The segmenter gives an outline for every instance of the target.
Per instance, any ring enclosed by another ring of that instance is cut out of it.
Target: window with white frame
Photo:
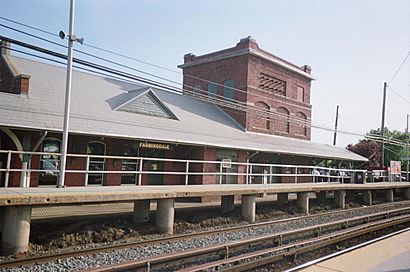
[[[87,184],[88,185],[103,185],[104,177],[104,173],[98,173],[98,171],[104,171],[105,167],[105,158],[103,158],[95,156],[90,156],[89,159],[88,166],[88,170],[91,171],[97,171],[92,173],[88,173],[86,178]],[[87,154],[92,155],[105,156],[106,154],[106,145],[101,142],[95,141],[93,142],[89,142],[87,146]]]

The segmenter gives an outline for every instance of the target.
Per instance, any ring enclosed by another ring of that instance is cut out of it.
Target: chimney
[[[302,67],[303,71],[304,71],[309,74],[311,74],[311,70],[312,70],[310,66],[308,65],[303,65]]]
[[[29,82],[30,76],[19,73],[19,72],[13,64],[12,60],[10,57],[10,53],[11,43],[7,41],[1,40],[0,43],[1,51],[0,66],[5,66],[9,68],[3,69],[4,73],[0,79],[0,90],[4,92],[18,94],[24,94],[28,96],[29,92]]]
[[[248,36],[248,37],[240,39],[239,43],[237,43],[236,47],[242,49],[242,48],[246,48],[259,49],[259,47],[255,39],[250,36]]]
[[[2,40],[0,41],[1,51],[1,55],[8,55],[10,54],[10,50],[11,46],[10,42]]]
[[[184,64],[187,63],[195,61],[196,57],[194,54],[190,53],[186,54],[184,56]]]

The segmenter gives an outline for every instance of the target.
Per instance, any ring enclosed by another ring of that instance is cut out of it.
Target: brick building
[[[304,65],[300,67],[260,49],[254,38],[248,37],[240,40],[235,47],[199,56],[187,53],[184,57],[184,64],[179,66],[183,71],[183,81],[187,94],[194,95],[204,95],[210,97],[217,97],[228,102],[232,100],[240,102],[255,110],[253,112],[238,110],[227,107],[223,107],[225,111],[237,121],[245,130],[256,132],[310,140],[311,136],[310,122],[311,116],[310,91],[312,78],[310,66]]]
[[[339,162],[349,162],[367,160],[345,149],[311,142],[309,126],[298,131],[291,117],[303,114],[310,120],[309,94],[311,77],[308,68],[304,70],[275,57],[275,68],[270,54],[260,50],[252,39],[243,40],[234,48],[200,57],[186,56],[184,66],[184,83],[188,85],[203,84],[193,81],[185,75],[191,73],[228,86],[225,90],[216,85],[208,84],[209,93],[228,95],[245,103],[261,107],[265,105],[273,112],[280,112],[282,107],[289,112],[289,122],[281,125],[282,119],[264,119],[259,115],[229,109],[191,94],[169,92],[106,75],[97,74],[77,68],[73,72],[71,109],[69,135],[66,186],[89,186],[185,184],[246,183],[246,173],[263,173],[255,177],[255,181],[263,175],[274,174],[268,166],[255,166],[251,171],[245,164],[254,162],[305,165],[313,165],[324,158]],[[29,59],[11,54],[9,44],[2,42],[0,61],[0,186],[56,186],[58,172],[63,120],[66,68],[44,61]],[[224,53],[236,55],[231,58],[216,60],[207,64],[206,60],[220,58]],[[201,65],[214,65],[213,74],[208,75]],[[271,182],[285,182],[292,181],[285,178],[271,176]],[[241,164],[222,167],[223,160]],[[12,152],[45,152],[37,155],[13,153]],[[36,170],[27,175],[18,169]],[[298,86],[304,89],[302,97],[298,97]],[[283,173],[288,173],[290,169],[280,168]],[[187,176],[186,171],[198,173]],[[254,72],[256,66],[265,67]],[[218,163],[205,163],[201,161],[214,161]],[[245,92],[235,92],[236,87]],[[187,160],[198,161],[187,164]],[[162,174],[173,171],[173,175]],[[249,53],[254,50],[260,53]]]

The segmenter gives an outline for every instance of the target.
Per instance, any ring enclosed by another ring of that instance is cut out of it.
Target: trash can
[[[365,183],[365,173],[361,172],[356,172],[355,175],[355,180],[354,178],[355,183],[363,183],[361,184]]]

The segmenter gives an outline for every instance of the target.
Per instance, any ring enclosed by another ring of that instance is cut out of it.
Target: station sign
[[[139,145],[140,148],[144,148],[157,149],[168,150],[170,149],[170,145],[168,144],[161,143],[145,142],[140,142]]]

